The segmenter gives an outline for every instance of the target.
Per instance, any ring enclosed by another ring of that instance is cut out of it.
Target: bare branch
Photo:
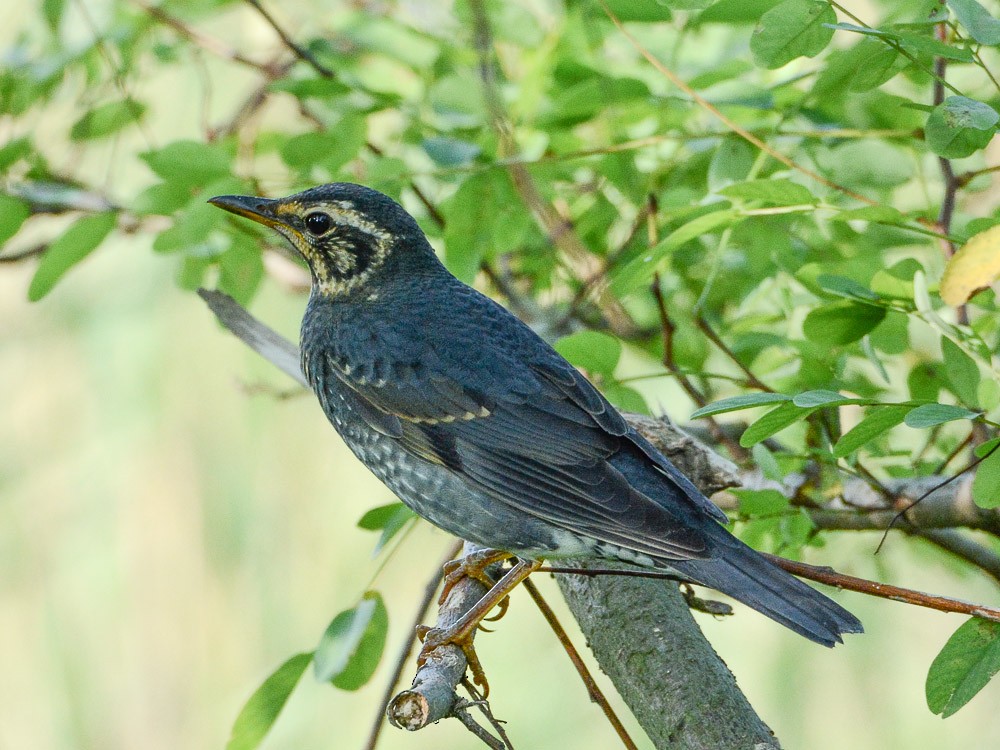
[[[393,670],[382,698],[378,705],[378,710],[367,741],[363,750],[375,750],[381,731],[385,724],[387,706],[395,693],[400,679],[412,652],[418,626],[425,620],[443,576],[443,565],[458,554],[462,547],[462,542],[457,542],[449,550],[445,558],[434,568],[434,572],[427,584],[404,643],[395,661]]]
[[[335,78],[334,72],[321,63],[307,50],[295,42],[287,32],[283,29],[258,0],[244,0],[256,10],[280,38],[282,42],[295,56],[309,65],[320,75],[325,78]]]
[[[269,72],[269,64],[259,62],[247,57],[234,48],[193,28],[178,18],[168,13],[161,8],[150,4],[143,0],[130,0],[132,4],[144,11],[153,18],[174,30],[183,38],[191,42],[200,48],[220,58],[246,66],[265,73]]]
[[[1000,609],[983,605],[978,605],[947,597],[928,594],[910,589],[880,583],[840,573],[830,568],[810,565],[764,553],[771,562],[794,575],[844,589],[946,612],[957,613],[980,617],[1000,623]]]
[[[459,700],[454,688],[463,680],[467,666],[467,659],[461,647],[447,642],[427,653],[425,663],[419,668],[409,689],[396,695],[388,704],[387,715],[392,725],[411,731],[415,731],[442,719],[453,715]],[[438,611],[437,627],[443,629],[453,626],[486,595],[488,590],[484,584],[470,577],[464,577],[453,587]],[[466,542],[461,555],[466,556],[482,549],[476,545]]]

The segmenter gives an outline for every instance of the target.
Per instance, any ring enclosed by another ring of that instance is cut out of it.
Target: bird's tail
[[[717,548],[712,558],[669,562],[670,567],[698,583],[711,587],[740,601],[812,641],[831,647],[842,641],[842,633],[863,633],[863,626],[855,616],[832,600],[776,566],[761,555],[732,536],[720,534],[714,541]]]

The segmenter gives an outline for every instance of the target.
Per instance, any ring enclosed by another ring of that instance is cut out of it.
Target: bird
[[[283,198],[227,195],[210,198],[212,205],[277,230],[304,259],[311,272],[311,291],[301,324],[301,367],[327,418],[358,459],[418,515],[455,536],[530,561],[587,558],[611,560],[659,570],[724,593],[812,641],[829,647],[842,642],[842,634],[863,632],[861,621],[840,605],[783,570],[726,530],[729,518],[626,420],[598,389],[535,332],[498,303],[456,278],[441,262],[415,219],[390,196],[354,183],[330,183]]]

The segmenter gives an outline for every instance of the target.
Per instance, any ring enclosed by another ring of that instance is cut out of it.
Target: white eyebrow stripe
[[[332,208],[332,213],[335,220],[364,232],[374,237],[379,240],[385,240],[389,238],[389,234],[377,225],[362,218],[358,212],[344,208]]]

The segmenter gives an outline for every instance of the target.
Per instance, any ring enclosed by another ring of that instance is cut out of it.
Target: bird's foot
[[[438,601],[439,606],[444,604],[455,585],[464,578],[471,578],[480,582],[488,589],[492,588],[497,581],[488,574],[487,569],[494,564],[514,557],[509,552],[493,549],[483,549],[447,563],[444,566],[443,589]]]
[[[474,682],[482,688],[484,700],[489,695],[489,687],[481,664],[473,647],[473,639],[480,624],[495,607],[501,606],[501,615],[506,608],[504,604],[510,592],[542,564],[537,561],[526,561],[521,560],[498,581],[492,584],[487,594],[450,626],[442,628],[418,627],[417,634],[423,641],[423,646],[418,657],[418,665],[423,666],[434,650],[445,645],[453,645],[461,649],[466,658]],[[507,553],[490,550],[483,553],[492,552],[493,557],[488,564],[511,556]]]
[[[454,626],[450,628],[432,628],[425,626],[418,626],[417,633],[423,644],[417,659],[418,666],[423,666],[432,652],[442,646],[447,645],[452,645],[461,649],[465,658],[474,683],[479,686],[485,700],[489,694],[489,684],[484,671],[473,644],[474,627],[470,633],[464,634],[457,632],[458,628]]]

